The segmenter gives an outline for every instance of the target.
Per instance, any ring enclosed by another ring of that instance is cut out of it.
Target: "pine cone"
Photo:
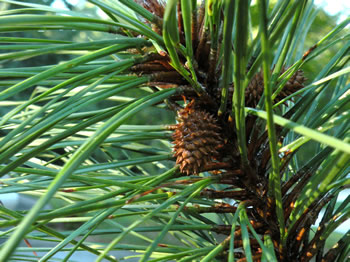
[[[264,91],[264,86],[263,73],[259,71],[253,78],[249,84],[245,91],[245,102],[246,106],[255,108],[259,102]],[[307,80],[303,75],[303,70],[298,70],[288,81],[283,88],[274,101],[279,101],[299,90],[304,87],[303,83]],[[229,101],[232,101],[232,98],[234,87],[230,85],[229,90]],[[220,102],[221,91],[217,91],[217,98]],[[281,73],[285,72],[284,68]]]
[[[290,95],[303,88],[304,86],[304,82],[308,79],[304,77],[303,72],[302,70],[298,70],[288,81],[285,85],[282,90],[278,95],[276,99],[277,101],[281,100],[286,97]]]
[[[263,74],[264,73],[260,72],[256,74],[255,75],[248,85],[248,86],[245,91],[245,104],[250,107],[256,107],[264,91],[264,87]]]
[[[217,150],[222,143],[222,139],[220,133],[221,128],[218,126],[217,121],[214,116],[204,111],[194,107],[194,101],[193,101],[183,109],[178,112],[178,124],[176,125],[176,129],[173,135],[174,141],[174,156],[177,158],[176,163],[180,165],[180,169],[182,173],[186,173],[187,175],[194,174],[198,174],[207,163],[212,163],[219,154]]]
[[[264,91],[264,87],[263,72],[258,72],[254,77],[249,84],[245,91],[246,105],[252,107],[256,107]],[[298,70],[287,82],[284,86],[282,90],[278,95],[274,101],[279,101],[299,90],[304,87],[303,83],[307,80],[306,79],[303,74],[303,70]],[[281,75],[286,71],[283,67]]]
[[[147,10],[156,15],[159,17],[163,18],[165,9],[164,4],[157,0],[150,0],[146,1],[142,0],[137,0],[134,2],[136,2],[142,6]]]

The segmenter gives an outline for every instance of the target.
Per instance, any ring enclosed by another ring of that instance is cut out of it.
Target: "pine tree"
[[[20,7],[10,11],[0,18],[3,48],[8,50],[0,58],[5,62],[48,54],[70,53],[71,59],[52,65],[0,69],[1,85],[0,98],[9,106],[15,105],[1,118],[0,158],[2,181],[1,193],[14,192],[41,196],[30,210],[20,211],[1,206],[2,216],[1,227],[12,227],[1,234],[6,241],[1,247],[0,261],[27,261],[28,256],[20,252],[41,251],[36,246],[32,249],[31,244],[35,239],[59,243],[45,253],[35,253],[28,259],[47,261],[69,244],[65,262],[80,248],[97,256],[97,260],[118,261],[110,252],[117,250],[133,250],[140,261],[333,261],[342,262],[349,259],[349,230],[330,247],[325,245],[339,225],[350,217],[349,197],[340,203],[339,194],[349,187],[350,156],[349,131],[349,44],[346,28],[350,19],[336,25],[309,48],[305,47],[308,31],[316,16],[316,8],[307,1],[276,1],[267,6],[267,1],[219,0],[137,0],[102,1],[90,0],[90,4],[104,12],[106,18],[98,18],[75,11],[60,12],[48,6],[16,2]],[[52,38],[6,37],[5,32],[73,30],[92,33],[85,42],[64,41]],[[5,101],[22,92],[29,92],[28,100],[17,103]],[[319,72],[311,72],[307,68],[316,64],[324,56],[326,61]],[[62,230],[51,225],[62,222],[71,224]],[[47,210],[42,209],[48,203],[58,206]],[[23,239],[28,248],[17,248]],[[321,221],[316,229],[314,225],[319,217]],[[326,51],[335,53],[328,59]]]

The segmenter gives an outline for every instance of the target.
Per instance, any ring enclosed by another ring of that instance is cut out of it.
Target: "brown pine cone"
[[[263,73],[259,71],[253,78],[249,84],[245,91],[245,102],[246,106],[255,108],[259,102],[264,91],[264,86]],[[304,76],[302,70],[298,70],[288,81],[284,86],[282,90],[278,95],[274,101],[279,101],[299,90],[304,87],[303,83],[307,80]],[[234,87],[230,85],[229,90],[229,101],[232,101],[232,98]],[[217,91],[217,98],[220,102],[221,91]],[[285,72],[284,68],[281,73]]]
[[[194,101],[193,101],[183,109],[178,112],[178,124],[173,135],[174,141],[174,156],[177,158],[176,163],[180,165],[180,169],[182,173],[186,173],[187,175],[194,174],[198,174],[206,164],[213,162],[215,158],[219,155],[218,150],[223,141],[220,134],[221,129],[218,125],[217,121],[214,116],[204,111],[194,107]]]
[[[303,72],[302,70],[298,70],[288,81],[284,86],[282,90],[278,95],[276,99],[278,101],[279,101],[290,95],[303,88],[304,87],[304,83],[307,79],[308,78],[304,77]]]

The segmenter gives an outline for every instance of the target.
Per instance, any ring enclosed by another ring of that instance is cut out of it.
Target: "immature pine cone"
[[[174,141],[174,156],[177,158],[176,163],[180,165],[180,169],[182,173],[186,173],[187,175],[194,174],[198,174],[206,164],[211,163],[219,154],[217,150],[222,143],[222,140],[219,132],[221,128],[218,126],[217,121],[214,116],[204,111],[194,107],[194,100],[183,109],[178,112],[178,123],[175,131],[173,135]]]

